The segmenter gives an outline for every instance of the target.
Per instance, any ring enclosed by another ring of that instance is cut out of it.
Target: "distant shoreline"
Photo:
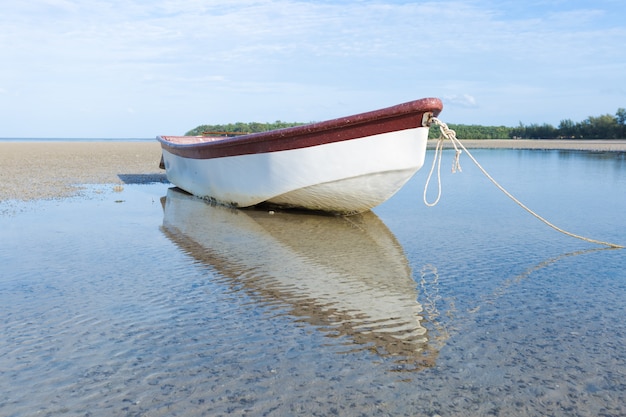
[[[547,139],[543,140],[527,139],[494,139],[466,140],[460,139],[461,143],[468,149],[516,149],[539,150],[574,150],[597,151],[626,152],[626,140],[557,140]],[[428,140],[428,149],[434,149],[437,140]],[[444,148],[452,148],[451,142],[447,139],[444,143]]]
[[[77,195],[80,191],[82,184],[119,184],[159,182],[166,182],[165,172],[157,167],[162,153],[158,141],[125,141],[121,140],[81,141],[29,141],[0,141],[0,175],[3,179],[0,183],[0,202],[10,200],[24,201],[42,199],[58,198]],[[460,140],[467,149],[501,149],[572,150],[626,152],[626,140],[508,140],[487,139],[483,140]],[[429,149],[435,148],[436,140],[430,140],[428,144]],[[447,140],[444,147],[451,148],[451,143]]]
[[[626,151],[626,139],[503,139],[458,139],[469,149],[527,149],[550,150],[554,149],[569,150],[614,151]],[[0,138],[0,147],[4,144],[67,144],[73,146],[79,144],[110,143],[121,144],[130,143],[153,144],[158,142],[153,138],[40,138]],[[436,139],[429,139],[427,148],[434,149]],[[446,141],[444,147],[448,148],[452,147],[450,142]]]

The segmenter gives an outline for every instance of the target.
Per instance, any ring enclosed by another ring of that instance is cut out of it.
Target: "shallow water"
[[[6,202],[0,205],[0,327],[0,416],[224,415],[388,415],[617,416],[626,414],[626,254],[564,236],[531,217],[494,188],[466,158],[462,158],[463,173],[448,173],[453,154],[444,153],[443,200],[432,209],[421,202],[427,166],[403,190],[372,213],[347,219],[298,213],[233,210],[212,206],[162,185],[93,186],[78,198],[28,203]],[[622,244],[626,243],[626,154],[553,151],[478,150],[471,152],[500,183],[530,207],[560,227],[577,234]]]

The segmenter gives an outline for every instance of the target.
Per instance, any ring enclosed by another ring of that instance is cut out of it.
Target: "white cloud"
[[[443,96],[443,102],[447,104],[452,104],[450,105],[465,107],[470,108],[474,108],[478,107],[476,101],[474,97],[468,94],[461,95],[449,95]]]

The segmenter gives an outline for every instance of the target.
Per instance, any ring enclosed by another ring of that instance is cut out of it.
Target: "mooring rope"
[[[466,148],[456,136],[456,132],[448,127],[447,124],[434,117],[430,117],[429,123],[433,123],[439,127],[441,135],[437,141],[433,163],[430,171],[428,175],[424,190],[424,203],[431,208],[439,202],[441,195],[441,179],[440,170],[443,145],[445,139],[449,139],[452,143],[456,152],[452,168],[452,172],[461,171],[460,164],[460,155],[463,150],[479,169],[496,187],[517,204],[533,216],[555,230],[568,236],[596,244],[607,246],[611,248],[624,248],[624,246],[608,242],[592,239],[572,233],[560,228],[547,220],[529,208],[510,193],[495,180],[480,164]],[[429,203],[427,199],[427,192],[435,166],[437,166],[438,192],[437,197],[433,203]]]

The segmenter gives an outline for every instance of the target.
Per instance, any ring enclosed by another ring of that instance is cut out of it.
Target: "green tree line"
[[[511,128],[504,126],[491,126],[473,125],[453,124],[449,123],[448,127],[456,132],[457,139],[505,139],[510,137]],[[429,139],[438,138],[440,135],[440,130],[433,126],[429,132]]]
[[[574,122],[570,119],[562,120],[557,128],[549,124],[524,126],[520,122],[520,126],[512,129],[510,137],[517,137],[534,139],[537,138],[543,138],[550,139],[554,138],[589,139],[622,139],[626,138],[626,109],[620,107],[614,115],[607,114],[595,117],[591,116],[581,122]]]
[[[459,139],[511,139],[515,138],[526,139],[626,139],[626,109],[620,107],[614,115],[607,114],[595,117],[591,116],[581,122],[574,122],[570,119],[562,120],[556,128],[550,124],[536,124],[524,125],[521,121],[518,127],[447,124],[451,129],[455,130]],[[284,122],[279,120],[272,123],[244,122],[210,125],[201,125],[187,132],[186,136],[200,135],[204,132],[253,133],[278,129],[305,124],[296,122]],[[429,134],[429,138],[435,138],[439,136],[439,129],[432,128]]]
[[[562,120],[556,128],[550,124],[535,124],[525,125],[521,123],[516,127],[447,124],[455,131],[459,139],[512,139],[516,138],[523,139],[626,139],[626,109],[620,107],[614,115],[607,114],[595,117],[591,116],[581,122],[574,122],[570,119]],[[435,138],[439,136],[439,129],[430,129],[430,137]]]
[[[225,124],[206,125],[201,125],[185,133],[185,136],[192,136],[201,135],[205,132],[217,132],[241,134],[262,132],[301,125],[306,123],[290,122],[285,122],[278,120],[272,123],[267,123],[251,122],[247,123],[241,122]]]

